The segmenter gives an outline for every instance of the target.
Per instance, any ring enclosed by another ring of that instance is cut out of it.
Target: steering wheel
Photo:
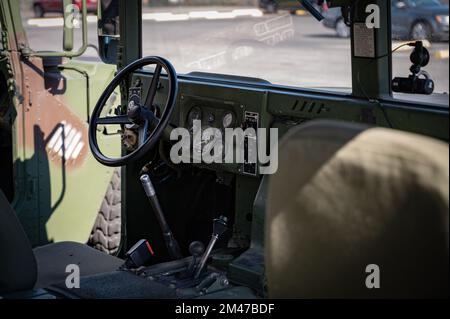
[[[96,160],[107,166],[122,166],[139,159],[152,149],[161,136],[168,123],[175,105],[178,87],[177,75],[175,69],[169,61],[161,57],[153,56],[148,56],[137,60],[123,68],[113,79],[106,88],[100,97],[92,113],[91,120],[89,126],[89,143],[91,151]],[[129,101],[126,115],[120,115],[104,117],[100,117],[105,104],[117,86],[131,74],[135,71],[145,66],[156,64],[153,76],[144,105],[135,104],[133,101]],[[138,132],[139,144],[136,150],[126,155],[116,158],[111,158],[104,155],[100,150],[97,141],[97,125],[110,125],[117,124],[122,125],[131,124],[138,128]],[[160,118],[157,118],[151,109],[156,93],[162,69],[166,70],[168,82],[168,91],[166,104]],[[153,128],[152,132],[149,135],[148,131]]]

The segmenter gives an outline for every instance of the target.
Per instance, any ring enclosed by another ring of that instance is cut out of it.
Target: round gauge
[[[223,116],[222,123],[224,128],[228,128],[232,126],[234,122],[234,116],[232,112],[228,112]]]
[[[200,108],[198,107],[193,107],[190,111],[188,115],[187,121],[189,126],[192,126],[194,120],[201,120],[202,118],[202,113]]]

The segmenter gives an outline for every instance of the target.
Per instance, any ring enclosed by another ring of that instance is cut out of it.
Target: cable
[[[378,59],[391,55],[395,52],[401,48],[405,46],[412,46],[412,47],[416,45],[416,41],[412,42],[410,42],[404,43],[400,45],[395,48],[390,52],[388,53],[375,58],[375,60]]]
[[[369,98],[363,87],[361,86],[360,77],[360,73],[361,69],[368,67],[370,64],[377,60],[388,56],[392,56],[392,54],[401,48],[405,46],[415,46],[417,42],[413,41],[415,42],[410,42],[404,43],[398,46],[389,52],[383,55],[376,57],[367,63],[363,68],[359,68],[357,74],[357,84],[364,96],[370,103],[376,103],[382,112],[385,119],[390,128],[393,128],[392,124],[389,119],[387,115],[386,111],[378,99],[373,99]]]

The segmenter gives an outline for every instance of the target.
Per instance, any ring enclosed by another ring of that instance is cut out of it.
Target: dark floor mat
[[[66,287],[65,282],[53,285],[47,289],[69,298],[96,299],[169,299],[176,298],[176,294],[175,290],[158,283],[133,274],[125,271],[117,271],[106,273],[83,277],[80,278],[80,288],[74,288],[70,289]]]

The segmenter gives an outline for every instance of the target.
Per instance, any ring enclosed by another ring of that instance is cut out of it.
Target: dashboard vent
[[[295,111],[303,113],[314,113],[319,114],[323,112],[324,111],[328,111],[328,108],[326,108],[324,103],[318,103],[314,101],[303,100],[303,102],[300,102],[300,100],[296,100],[292,106],[291,108],[293,112],[294,111]]]

